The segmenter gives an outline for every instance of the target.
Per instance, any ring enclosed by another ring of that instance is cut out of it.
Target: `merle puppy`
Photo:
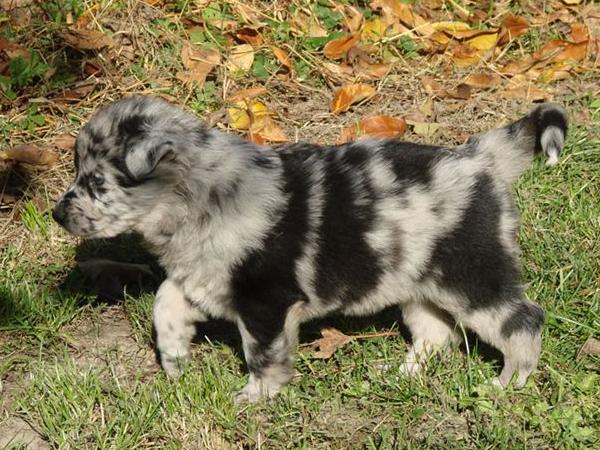
[[[251,401],[275,395],[292,377],[299,324],[332,313],[367,316],[391,305],[399,305],[414,341],[402,367],[405,373],[417,373],[427,355],[458,339],[457,325],[470,329],[504,353],[504,368],[495,382],[505,387],[515,373],[521,387],[537,365],[544,311],[526,298],[521,283],[517,243],[518,215],[511,196],[511,183],[527,168],[536,152],[545,152],[549,164],[555,164],[563,147],[567,126],[566,112],[558,105],[540,104],[529,115],[505,127],[472,137],[459,147],[438,147],[391,140],[367,140],[339,146],[323,147],[310,144],[292,144],[275,147],[258,146],[207,127],[194,116],[158,98],[137,96],[123,99],[100,110],[80,131],[75,150],[76,179],[54,208],[54,218],[70,232],[83,237],[111,237],[131,230],[142,234],[169,274],[157,293],[153,316],[163,369],[171,376],[178,376],[188,356],[196,322],[212,317],[235,321],[240,331],[250,377],[237,399]]]

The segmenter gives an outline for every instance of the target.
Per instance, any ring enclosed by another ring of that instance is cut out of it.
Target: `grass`
[[[1,177],[1,192],[16,196],[14,203],[0,204],[0,448],[13,419],[24,421],[49,449],[248,449],[252,448],[335,449],[483,449],[592,449],[600,447],[600,355],[576,356],[586,339],[600,336],[600,135],[599,71],[587,61],[586,71],[545,87],[569,109],[574,123],[560,165],[547,169],[539,159],[520,179],[515,189],[522,220],[520,238],[527,294],[547,311],[540,365],[523,390],[496,391],[486,383],[500,368],[487,347],[469,335],[466,345],[433,360],[424,376],[412,380],[397,375],[408,343],[401,337],[378,337],[354,340],[326,360],[314,359],[308,345],[300,347],[294,380],[275,401],[236,407],[231,394],[243,386],[247,377],[241,358],[239,336],[230,325],[218,322],[201,329],[189,369],[179,381],[167,380],[154,358],[151,319],[153,297],[150,292],[126,296],[124,300],[100,300],[88,290],[88,281],[74,266],[92,256],[140,263],[149,260],[137,241],[126,239],[79,244],[50,220],[49,208],[73,175],[71,152],[58,150],[58,164],[47,171],[25,167]],[[227,106],[226,95],[257,84],[268,87],[264,102],[279,115],[279,121],[289,136],[302,140],[333,143],[342,128],[372,114],[414,115],[428,98],[418,78],[432,75],[449,84],[458,84],[469,70],[456,70],[435,55],[422,55],[422,41],[402,36],[376,49],[376,60],[397,57],[393,71],[376,83],[380,98],[337,117],[327,112],[332,91],[344,82],[321,70],[323,45],[342,31],[341,18],[328,1],[261,3],[258,17],[268,25],[260,29],[267,44],[257,45],[254,64],[244,77],[232,79],[222,63],[202,87],[184,86],[174,76],[182,67],[180,51],[185,39],[229,53],[231,31],[214,26],[215,20],[231,20],[247,26],[234,1],[211,1],[202,9],[197,1],[157,2],[153,8],[138,2],[51,1],[34,15],[31,28],[13,26],[9,16],[0,15],[0,35],[35,52],[30,60],[13,59],[0,80],[0,143],[10,146],[29,141],[47,147],[57,135],[76,131],[98,105],[128,93],[161,93],[204,116]],[[530,108],[526,101],[503,99],[501,88],[474,94],[468,101],[434,98],[434,113],[416,121],[439,122],[443,131],[430,137],[407,133],[407,140],[460,143],[463,134],[487,129]],[[67,22],[88,14],[107,32],[128,28],[141,46],[130,61],[106,51],[83,52],[63,45],[59,34]],[[350,335],[399,329],[398,312],[389,311],[373,321],[335,318],[324,321]],[[53,99],[55,94],[77,88],[83,64],[93,58],[103,71],[94,90],[68,103]],[[513,43],[508,54],[529,54],[565,31],[539,25]],[[294,31],[293,16],[299,11],[320,23],[327,37],[305,37]],[[292,55],[293,77],[284,80],[269,45],[276,45]],[[439,18],[453,19],[453,11],[466,7],[460,2],[446,2]],[[317,338],[320,323],[305,327],[303,344]],[[368,20],[379,16],[363,2],[343,2],[358,6]],[[504,13],[528,14],[522,4]],[[7,449],[28,448],[13,441]],[[502,8],[503,2],[494,2],[489,9]],[[488,69],[490,63],[482,63],[476,70]],[[154,274],[161,271],[150,261]]]

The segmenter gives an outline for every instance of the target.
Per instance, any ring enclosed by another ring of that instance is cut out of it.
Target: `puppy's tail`
[[[561,105],[546,103],[538,106],[526,116],[511,124],[476,137],[477,144],[483,151],[492,155],[496,167],[508,182],[514,181],[530,164],[535,154],[543,153],[547,159],[546,164],[551,166],[557,163],[565,142],[568,124],[566,111]]]

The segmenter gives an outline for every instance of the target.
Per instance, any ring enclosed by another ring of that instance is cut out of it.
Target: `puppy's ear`
[[[140,140],[127,149],[125,157],[125,164],[129,172],[134,179],[138,181],[150,175],[156,168],[160,162],[162,160],[169,155],[174,153],[174,146],[173,141],[165,137],[148,137]]]

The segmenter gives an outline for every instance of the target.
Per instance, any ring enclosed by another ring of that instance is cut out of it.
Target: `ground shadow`
[[[67,276],[61,286],[61,290],[71,293],[85,294],[95,296],[92,302],[117,303],[122,301],[126,295],[134,298],[147,293],[153,294],[166,276],[156,259],[144,247],[141,237],[132,234],[109,239],[84,241],[76,250],[76,259],[80,265],[90,260],[98,259],[133,264],[129,273],[118,273],[123,267],[116,267],[117,270],[100,271],[92,276],[77,269]],[[406,343],[411,343],[411,336],[402,319],[400,308],[394,306],[372,316],[360,317],[351,317],[336,315],[302,324],[299,343],[304,344],[312,342],[320,337],[320,329],[327,327],[333,327],[348,335],[363,333],[368,330],[373,331],[383,331],[394,330],[399,332],[400,336],[393,339],[404,339]],[[193,342],[200,343],[226,344],[243,361],[243,354],[240,336],[235,324],[222,320],[210,320],[196,325],[196,336]],[[461,346],[463,353],[477,353],[486,361],[502,364],[502,356],[500,352],[477,338],[476,334],[468,332],[466,341]],[[140,264],[144,265],[150,270],[135,270]]]

